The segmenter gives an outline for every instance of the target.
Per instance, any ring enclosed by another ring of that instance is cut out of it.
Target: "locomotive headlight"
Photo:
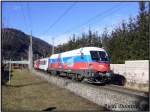
[[[104,65],[97,65],[100,67],[104,67]]]
[[[97,66],[99,67],[99,69],[105,70],[106,68],[106,66],[102,64],[101,64]]]

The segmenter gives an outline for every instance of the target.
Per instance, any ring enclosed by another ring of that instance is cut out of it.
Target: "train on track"
[[[34,61],[34,68],[38,70],[42,70],[48,72],[55,75],[66,76],[71,78],[74,80],[82,81],[84,79],[88,81],[90,83],[105,83],[111,81],[113,74],[110,69],[110,59],[107,52],[103,48],[93,47],[84,47],[78,49],[65,52],[57,54],[54,54],[49,57],[40,59]]]

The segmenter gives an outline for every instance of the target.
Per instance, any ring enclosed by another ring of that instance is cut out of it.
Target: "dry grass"
[[[75,111],[84,110],[105,110],[105,109],[87,100],[75,95],[67,90],[60,88],[56,87],[56,86],[46,82],[46,81],[40,79],[25,70],[21,71],[22,70],[16,70],[13,72],[13,76],[11,80],[11,84],[7,86],[3,86],[2,89],[2,108],[4,111],[9,109],[10,110],[30,110],[39,111],[48,108],[52,108],[54,107],[56,111],[63,110],[77,110]]]

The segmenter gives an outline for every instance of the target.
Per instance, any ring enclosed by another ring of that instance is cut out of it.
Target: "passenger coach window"
[[[45,59],[44,61],[39,61],[39,64],[43,65],[47,64],[46,63]]]

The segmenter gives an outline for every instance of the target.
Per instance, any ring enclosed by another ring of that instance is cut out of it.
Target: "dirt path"
[[[35,111],[48,110],[54,110],[58,111],[62,110],[67,111],[76,110],[74,111],[92,110],[96,110],[102,111],[106,110],[102,107],[78,96],[77,96],[74,94],[65,89],[59,88],[31,74],[28,71],[24,70],[17,70],[13,71],[13,76],[11,80],[11,84],[7,86],[2,86],[2,110],[6,111],[7,110],[31,110]]]

